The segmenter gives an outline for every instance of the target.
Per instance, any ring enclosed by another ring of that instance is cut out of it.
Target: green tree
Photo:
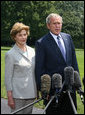
[[[29,26],[30,26],[30,35],[28,39],[28,44],[30,45],[34,45],[35,43],[35,41],[48,32],[48,30],[46,26],[46,22],[45,21],[48,14],[55,12],[55,13],[59,13],[63,18],[63,27],[62,31],[69,33],[72,37],[76,46],[81,47],[83,48],[84,46],[84,1],[1,1],[1,44],[4,45],[9,45],[13,43],[11,39],[10,38],[10,31],[12,27],[15,22],[21,22]]]

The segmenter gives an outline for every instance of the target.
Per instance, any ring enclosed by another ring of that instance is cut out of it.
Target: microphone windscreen
[[[62,76],[59,74],[56,73],[52,75],[52,88],[54,89],[57,88],[55,89],[59,88],[59,90],[62,86]]]
[[[66,85],[74,85],[74,71],[73,67],[69,66],[67,67],[65,67],[64,70],[65,82]]]
[[[51,77],[47,74],[45,74],[41,76],[41,92],[46,92],[48,94],[50,92],[51,84]]]
[[[81,82],[79,74],[77,71],[74,71],[74,85],[76,89],[79,89],[81,86]]]

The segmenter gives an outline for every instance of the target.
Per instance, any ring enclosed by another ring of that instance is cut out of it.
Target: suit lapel
[[[59,58],[61,58],[65,61],[59,48],[57,44],[51,34],[49,32],[49,35],[48,40],[50,45],[52,49],[55,53],[55,55]]]
[[[31,61],[29,54],[28,47],[26,45],[28,56],[25,56],[23,51],[15,44],[14,48],[19,52],[17,53],[20,53],[23,57],[29,61]]]
[[[34,52],[30,51],[30,50],[28,46],[26,46],[28,55],[26,58],[31,61],[30,62],[32,61],[32,56],[33,54],[32,53]]]
[[[50,45],[53,49],[53,51],[58,51],[56,52],[60,53],[59,47],[58,46],[51,34],[49,32],[49,36],[48,40]]]

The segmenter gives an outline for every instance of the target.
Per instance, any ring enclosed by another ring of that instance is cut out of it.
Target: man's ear
[[[49,30],[50,28],[50,24],[48,22],[47,27]]]

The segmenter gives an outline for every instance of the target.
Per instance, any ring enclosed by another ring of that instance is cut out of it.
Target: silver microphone
[[[52,89],[55,90],[56,98],[56,103],[58,103],[58,96],[59,92],[62,87],[62,76],[59,74],[55,73],[54,75],[53,73],[52,80]]]
[[[68,90],[72,91],[72,87],[74,84],[74,71],[73,67],[69,66],[67,67],[65,67],[64,72],[65,79],[65,83],[67,90]]]
[[[79,74],[77,71],[74,71],[74,85],[77,90],[82,87],[81,84],[81,82]]]
[[[62,86],[62,76],[59,74],[55,73],[54,75],[53,73],[52,80],[52,88],[54,89],[58,88],[59,90]]]

